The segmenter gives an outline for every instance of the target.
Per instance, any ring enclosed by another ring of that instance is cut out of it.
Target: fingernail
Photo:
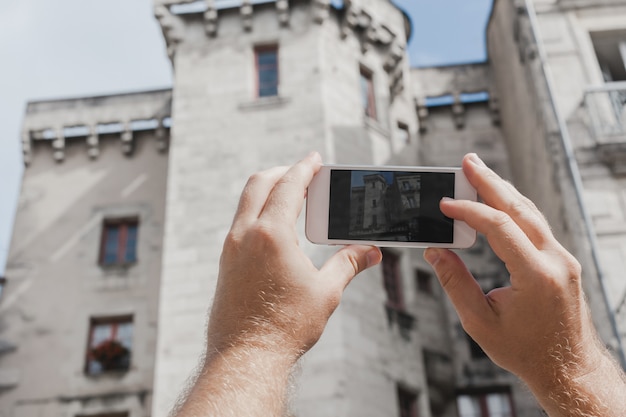
[[[372,266],[376,265],[381,262],[382,255],[379,249],[375,248],[373,248],[373,249],[366,253],[366,260],[367,266],[368,268]]]
[[[442,202],[455,201],[455,199],[450,197],[444,196],[441,200]]]
[[[316,151],[311,151],[307,156],[307,158],[311,159],[317,162],[321,162],[321,158],[320,154]]]
[[[482,167],[486,167],[487,165],[479,158],[477,154],[473,153],[472,152],[469,156],[469,160],[476,165]]]
[[[439,250],[438,250],[434,248],[429,248],[424,251],[423,258],[432,266],[434,266],[437,262],[439,260],[440,256]]]

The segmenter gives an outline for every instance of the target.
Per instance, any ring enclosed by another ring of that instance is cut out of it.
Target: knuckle
[[[459,283],[459,279],[456,279],[456,274],[452,270],[446,269],[442,270],[436,271],[440,281],[443,288],[447,293],[451,293],[455,290]]]
[[[264,171],[262,172],[257,172],[253,174],[248,178],[247,185],[249,186],[264,180],[266,176],[266,172]]]
[[[509,224],[512,220],[511,216],[507,213],[502,211],[497,211],[493,216],[491,219],[491,227],[495,230],[500,229],[504,227]]]
[[[565,265],[566,271],[570,281],[576,281],[576,282],[580,281],[582,273],[582,267],[579,261],[572,255],[566,252],[565,261]]]
[[[352,270],[351,272],[356,275],[357,274],[361,271],[361,267],[357,258],[353,253],[348,253],[346,257],[349,265]]]
[[[273,226],[269,222],[258,221],[252,226],[250,228],[248,232],[249,237],[248,238],[260,243],[268,243],[274,241],[276,232]]]

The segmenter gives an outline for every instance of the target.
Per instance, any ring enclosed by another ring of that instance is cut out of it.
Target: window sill
[[[128,369],[108,370],[97,373],[84,373],[85,377],[94,380],[112,378],[122,378],[126,376],[131,370],[129,367]]]
[[[238,105],[238,109],[242,111],[251,111],[259,109],[274,108],[280,107],[285,105],[291,101],[289,98],[280,96],[274,96],[270,97],[263,97],[255,99],[253,101],[241,103]]]
[[[137,264],[137,262],[131,262],[127,263],[105,264],[99,264],[100,268],[104,271],[117,272],[124,272],[128,270]]]

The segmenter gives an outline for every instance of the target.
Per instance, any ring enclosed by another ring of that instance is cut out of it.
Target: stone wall
[[[90,98],[30,103],[24,122],[28,165],[24,172],[6,273],[7,281],[0,310],[0,338],[3,348],[0,354],[0,416],[71,416],[116,411],[128,412],[130,417],[151,416],[152,381],[154,369],[161,251],[164,222],[164,202],[167,168],[167,155],[159,150],[159,142],[167,139],[167,128],[160,138],[154,130],[132,131],[133,152],[124,156],[122,132],[98,135],[98,155],[89,156],[86,136],[62,135],[63,146],[55,146],[58,136],[49,139],[41,138],[39,133],[51,127],[62,133],[66,126],[96,125],[100,122],[135,120],[156,115],[142,110],[157,104],[166,105],[169,101],[157,101],[154,94],[144,93],[138,96]],[[132,316],[133,329],[130,367],[127,371],[89,375],[85,372],[91,318]],[[104,219],[133,216],[138,222],[137,262],[120,267],[104,267],[99,264]],[[115,113],[119,118],[111,119],[104,115]],[[63,158],[55,158],[54,152],[63,152]],[[160,99],[168,94],[164,92],[155,94]],[[125,107],[123,103],[130,100],[134,103]]]

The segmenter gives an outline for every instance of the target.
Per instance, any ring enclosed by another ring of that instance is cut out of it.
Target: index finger
[[[491,247],[495,253],[506,265],[510,273],[517,271],[528,271],[533,268],[540,256],[540,252],[514,220],[507,214],[485,204],[473,201],[463,200],[456,200],[444,198],[439,206],[446,216],[465,222],[472,228],[485,235]]]
[[[301,211],[303,204],[307,188],[314,176],[319,170],[321,166],[321,157],[317,152],[313,152],[290,168],[276,183],[271,192],[259,218],[266,218],[291,224],[295,223]]]
[[[476,188],[478,193],[486,204],[509,215],[534,244],[540,249],[554,242],[552,232],[544,216],[535,205],[512,185],[504,180],[482,162],[476,154],[467,154],[463,161],[464,172],[472,185]]]

